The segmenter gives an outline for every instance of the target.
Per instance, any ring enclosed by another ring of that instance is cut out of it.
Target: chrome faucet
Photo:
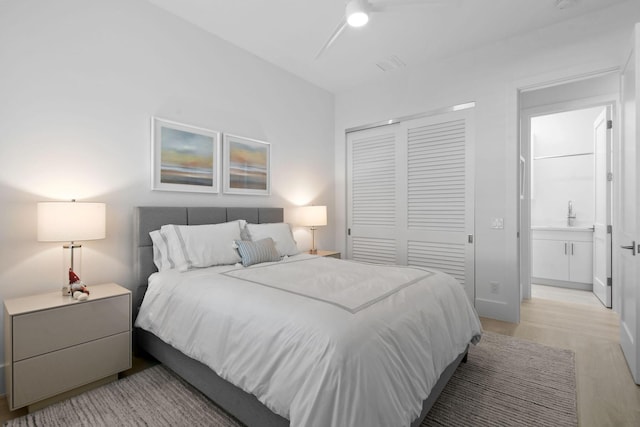
[[[568,203],[568,208],[567,225],[569,226],[573,226],[576,218],[575,212],[574,214],[573,210],[573,204],[571,200]]]

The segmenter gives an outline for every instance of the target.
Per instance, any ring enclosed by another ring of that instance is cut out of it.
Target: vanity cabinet
[[[589,229],[572,231],[558,230],[534,230],[532,232],[532,279],[533,283],[557,285],[585,289],[590,289],[593,281],[593,231]]]

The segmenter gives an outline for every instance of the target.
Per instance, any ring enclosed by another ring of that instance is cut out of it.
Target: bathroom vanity
[[[532,227],[532,283],[566,287],[575,289],[592,290],[593,286],[593,227]]]

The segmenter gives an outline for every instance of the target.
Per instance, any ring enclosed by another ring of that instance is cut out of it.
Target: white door
[[[347,138],[347,166],[348,234],[347,258],[365,262],[391,264],[401,263],[397,258],[397,236],[398,222],[396,210],[399,205],[397,198],[397,144],[400,126],[396,124],[348,133]]]
[[[406,249],[406,264],[437,269],[452,275],[463,285],[470,301],[475,304],[475,271],[473,238],[474,230],[474,173],[473,110],[465,110],[404,122],[401,128],[402,141],[406,141],[406,176],[403,180],[406,193],[406,231],[403,245]]]
[[[607,105],[594,122],[594,140],[595,168],[594,172],[595,190],[594,194],[595,210],[593,245],[593,292],[605,306],[610,308],[612,303],[611,274],[611,236],[610,232],[611,218],[611,182],[609,178],[611,171],[612,127],[611,107]]]
[[[640,305],[640,257],[637,253],[639,236],[638,217],[640,210],[640,198],[636,195],[640,188],[640,176],[637,172],[640,162],[640,152],[637,148],[638,144],[638,124],[640,120],[640,109],[636,108],[639,100],[638,93],[640,89],[639,57],[640,41],[640,24],[636,24],[631,49],[622,73],[621,85],[622,107],[622,140],[620,150],[620,161],[619,197],[616,203],[619,219],[616,223],[616,240],[618,244],[615,249],[618,266],[616,281],[619,285],[621,297],[620,318],[620,344],[636,384],[640,384],[640,361],[639,322],[638,309]]]
[[[404,121],[402,123],[348,133],[347,138],[347,215],[348,225],[347,258],[361,261],[421,266],[441,270],[455,277],[464,287],[470,301],[475,302],[473,228],[474,224],[473,147],[473,110],[464,110]]]

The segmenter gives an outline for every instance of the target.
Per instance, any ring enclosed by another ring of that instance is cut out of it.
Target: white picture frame
[[[223,192],[227,194],[260,195],[270,195],[270,143],[258,140],[230,134],[223,134]]]
[[[221,132],[180,123],[152,116],[151,125],[152,152],[151,171],[152,190],[190,192],[219,193],[220,189],[219,177],[221,160],[220,149]]]

